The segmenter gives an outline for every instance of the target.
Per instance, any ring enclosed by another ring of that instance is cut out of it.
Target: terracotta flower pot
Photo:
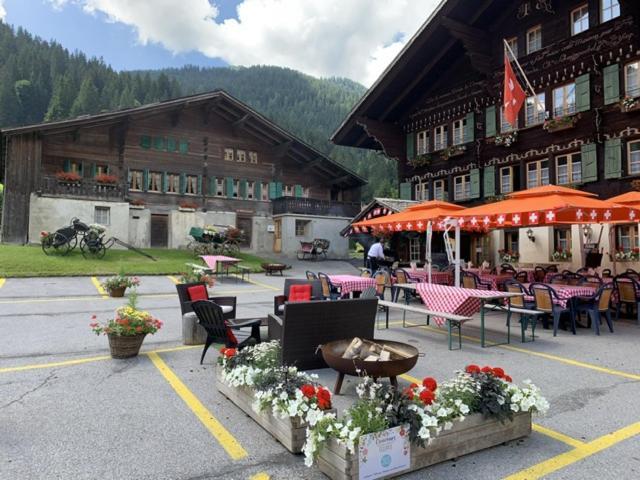
[[[112,288],[108,289],[108,293],[110,297],[118,297],[116,298],[124,297],[125,292],[127,287],[114,287],[116,288]]]
[[[109,345],[112,358],[118,359],[122,359],[134,357],[138,355],[146,334],[141,334],[130,336],[121,336],[113,334],[108,334]]]

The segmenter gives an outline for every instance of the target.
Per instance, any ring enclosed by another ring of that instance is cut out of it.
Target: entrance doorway
[[[253,222],[252,217],[237,217],[236,222],[237,228],[243,232],[241,246],[244,247],[251,247],[252,231],[252,226]]]
[[[277,219],[279,220],[274,220],[274,242],[273,249],[274,253],[281,253],[282,249],[282,219]]]
[[[168,215],[152,214],[151,217],[151,222],[150,243],[151,247],[164,248],[168,246]]]

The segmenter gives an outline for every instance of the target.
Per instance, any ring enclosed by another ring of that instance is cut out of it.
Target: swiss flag
[[[512,69],[511,64],[507,56],[505,56],[504,96],[503,94],[504,104],[504,118],[510,125],[515,126],[517,122],[517,117],[519,112],[526,97],[526,95],[519,83]]]

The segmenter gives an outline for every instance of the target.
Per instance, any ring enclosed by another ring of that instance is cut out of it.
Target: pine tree
[[[74,117],[85,114],[91,114],[99,111],[100,103],[100,95],[91,75],[87,75],[82,82],[77,96],[74,101],[70,111],[70,116]]]

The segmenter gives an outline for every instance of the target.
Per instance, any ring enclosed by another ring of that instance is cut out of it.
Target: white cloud
[[[158,43],[174,53],[199,51],[210,57],[219,57],[231,64],[247,66],[258,64],[277,65],[296,69],[315,76],[344,76],[370,85],[384,69],[434,9],[440,0],[243,0],[237,7],[238,18],[217,21],[218,9],[208,0],[147,0],[143,1],[121,0],[48,0],[59,8],[69,1],[81,4],[88,13],[104,13],[109,21],[122,23],[133,27],[141,43]]]
[[[4,0],[0,0],[0,20],[4,20],[4,19],[6,15],[6,10],[4,7]]]

